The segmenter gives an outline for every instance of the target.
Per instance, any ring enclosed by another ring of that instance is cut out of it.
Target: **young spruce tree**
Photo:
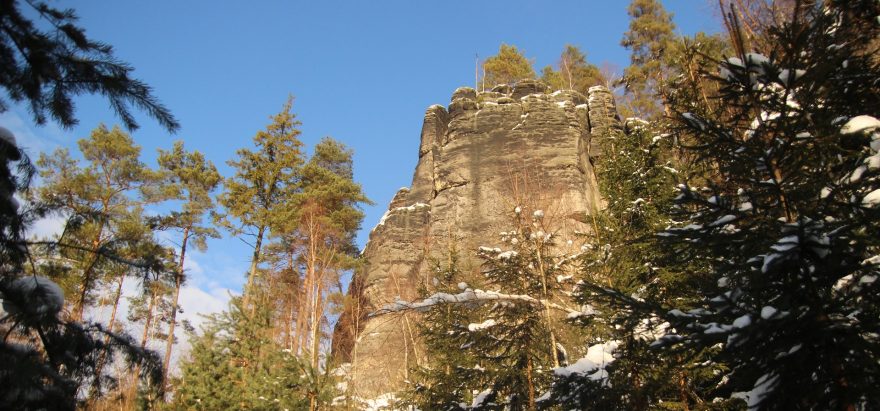
[[[878,319],[878,269],[880,189],[880,122],[877,109],[880,105],[880,69],[876,60],[880,5],[874,0],[799,2],[791,20],[766,28],[773,40],[769,54],[745,53],[724,60],[715,78],[725,107],[707,111],[696,102],[680,101],[671,108],[678,113],[678,134],[691,136],[698,161],[715,174],[695,186],[687,182],[679,187],[675,220],[680,221],[662,233],[671,263],[702,262],[708,268],[693,275],[708,275],[713,281],[701,291],[706,296],[696,308],[674,306],[664,315],[674,327],[654,345],[666,351],[720,347],[716,361],[730,364],[716,395],[744,399],[751,409],[870,409],[880,407]]]

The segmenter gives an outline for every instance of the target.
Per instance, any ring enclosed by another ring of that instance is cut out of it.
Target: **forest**
[[[721,0],[714,6],[725,28],[718,33],[678,34],[674,19],[659,0],[632,0],[628,5],[629,27],[620,40],[631,63],[621,70],[593,63],[579,46],[565,45],[555,64],[538,69],[517,45],[501,44],[496,55],[479,60],[474,95],[524,80],[539,80],[551,90],[588,94],[596,85],[612,90],[623,126],[596,142],[604,155],[593,165],[604,207],[582,217],[591,229],[575,238],[560,237],[553,212],[521,196],[509,213],[510,230],[497,234],[504,248],[451,249],[432,264],[434,276],[420,284],[418,300],[397,302],[367,314],[373,317],[418,313],[417,335],[428,362],[412,363],[402,391],[365,399],[350,391],[349,364],[332,354],[334,328],[341,314],[359,303],[348,284],[364,263],[357,241],[370,200],[355,175],[354,150],[330,136],[306,145],[292,95],[226,163],[231,173],[224,176],[204,153],[181,140],[159,151],[150,165],[133,137],[139,112],[172,134],[182,127],[174,115],[109,45],[88,37],[75,12],[40,1],[0,0],[0,114],[14,105],[27,106],[33,124],[77,125],[76,99],[92,94],[106,101],[121,125],[98,124],[71,149],[61,148],[30,157],[14,133],[0,125],[0,405],[0,409],[45,410],[571,410],[764,410],[880,410],[880,109],[880,3],[874,0]],[[188,259],[219,237],[236,238],[249,255],[242,291],[197,327],[182,318],[181,291],[191,280]],[[47,238],[32,234],[37,221],[49,217],[63,221],[61,231]],[[465,255],[480,261],[478,270],[465,266]]]

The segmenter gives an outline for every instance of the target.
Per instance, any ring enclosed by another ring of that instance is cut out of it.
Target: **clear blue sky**
[[[138,116],[143,127],[132,135],[144,150],[144,160],[154,167],[156,148],[169,148],[174,140],[183,139],[188,149],[201,150],[227,177],[232,173],[226,163],[238,148],[250,146],[253,135],[268,123],[268,116],[278,112],[290,93],[296,97],[294,110],[302,124],[302,138],[309,147],[328,134],[355,150],[355,176],[376,205],[365,209],[366,215],[358,242],[362,246],[398,187],[409,185],[416,160],[423,111],[431,104],[448,104],[453,89],[474,83],[475,53],[483,57],[496,53],[501,43],[514,44],[535,60],[536,69],[555,63],[565,43],[578,45],[595,65],[607,62],[623,68],[628,62],[628,52],[618,45],[628,25],[627,1],[372,1],[241,1],[123,1],[49,2],[54,6],[76,8],[89,37],[112,44],[118,57],[136,67],[135,76],[151,85],[159,99],[176,115],[183,127],[177,136],[170,136],[148,117]],[[60,131],[57,126],[33,127],[28,112],[19,108],[0,116],[0,124],[14,130],[33,153],[62,145],[76,151],[74,143],[101,122],[111,125],[119,122],[101,97],[83,97],[76,100],[80,127]],[[193,285],[218,298],[227,289],[240,290],[250,252],[245,244],[229,237],[210,242],[208,253],[194,255],[191,268],[195,275]],[[718,31],[718,18],[712,14],[708,0],[665,0],[680,33],[691,34],[699,30]]]

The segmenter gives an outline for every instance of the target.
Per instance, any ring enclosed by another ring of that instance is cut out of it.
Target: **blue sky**
[[[278,112],[290,93],[296,97],[294,110],[302,124],[302,139],[309,147],[328,134],[355,150],[355,176],[376,205],[365,208],[366,216],[357,242],[362,245],[399,187],[409,185],[416,160],[423,111],[431,104],[447,104],[454,88],[474,84],[475,54],[484,57],[494,54],[502,43],[516,45],[535,61],[536,69],[555,63],[565,44],[578,45],[596,65],[606,62],[623,68],[628,62],[628,52],[618,45],[628,25],[627,1],[460,1],[428,2],[406,1],[281,1],[221,2],[156,0],[152,1],[50,2],[59,7],[75,7],[90,37],[112,44],[118,57],[136,67],[135,76],[151,85],[159,99],[175,114],[183,126],[177,135],[171,136],[145,115],[137,117],[143,127],[132,135],[143,148],[144,161],[155,167],[156,148],[170,148],[174,140],[183,139],[187,148],[202,151],[227,176],[233,174],[226,163],[238,148],[249,147],[254,134],[268,123],[268,116]],[[210,241],[208,252],[194,254],[190,266],[193,300],[207,303],[191,307],[191,312],[216,309],[228,290],[239,291],[251,252],[244,243],[227,235],[223,240]],[[119,122],[101,97],[84,96],[76,100],[79,126],[65,131],[52,124],[35,127],[27,111],[19,107],[0,115],[0,125],[12,129],[32,154],[58,147],[71,147],[101,122],[111,125]],[[681,34],[718,30],[719,23],[707,0],[665,0]]]

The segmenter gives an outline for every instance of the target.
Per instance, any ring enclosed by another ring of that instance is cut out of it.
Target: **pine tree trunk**
[[[311,348],[312,366],[317,368],[318,356],[317,352],[319,347],[320,331],[319,316],[321,287],[318,275],[317,258],[317,245],[316,230],[314,226],[314,219],[309,223],[309,232],[310,236],[309,241],[309,261],[307,271],[311,279],[310,302],[310,312],[311,322],[310,326],[311,334]]]
[[[168,336],[166,342],[166,348],[162,375],[167,378],[175,336],[176,318],[180,293],[184,274],[184,265],[188,239],[189,238],[190,228],[188,227],[184,229],[181,250],[179,266],[175,278],[175,292],[171,308],[171,313]]]
[[[80,284],[80,291],[78,299],[75,304],[72,311],[72,317],[76,322],[81,322],[83,318],[84,309],[87,293],[91,286],[93,272],[94,268],[98,261],[99,257],[98,250],[101,240],[101,236],[104,226],[103,219],[100,225],[99,225],[97,233],[92,241],[92,257],[82,274],[83,278]],[[106,206],[103,211],[106,212]]]
[[[145,324],[140,345],[140,349],[145,349],[149,340],[150,330],[152,326],[153,314],[154,313],[157,296],[155,290],[152,290],[150,294],[150,301],[146,315]],[[132,371],[131,378],[131,386],[128,395],[129,397],[133,397],[136,393],[138,385],[138,381],[141,369],[140,364],[137,364]]]
[[[118,282],[113,305],[107,331],[112,332],[115,325],[119,302],[121,297],[122,288],[125,277],[124,275],[120,275]],[[100,376],[106,361],[106,350],[102,350],[97,362],[95,372],[95,376]],[[99,394],[97,391],[100,387],[96,384],[92,386],[92,394]],[[110,336],[106,335],[104,339],[105,347],[109,346]]]
[[[255,244],[247,281],[243,295],[243,308],[249,307],[252,296],[255,279],[261,253],[261,247],[266,228],[266,226],[259,226],[257,237]],[[254,311],[251,306],[250,311],[252,315]]]
[[[154,313],[157,296],[155,290],[152,290],[150,294],[150,302],[148,308],[147,316],[145,320],[145,326],[142,334],[141,349],[147,348],[146,347],[150,333],[149,332],[152,326],[153,314]]]

